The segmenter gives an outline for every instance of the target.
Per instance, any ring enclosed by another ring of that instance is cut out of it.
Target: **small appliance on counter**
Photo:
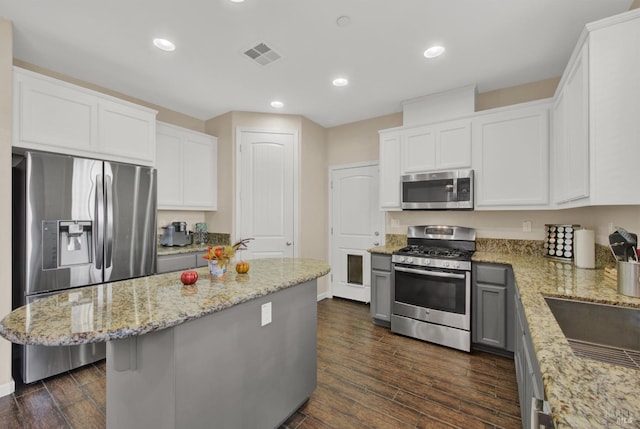
[[[545,242],[544,244],[545,256],[561,260],[570,261],[572,260],[574,256],[575,240],[574,233],[581,225],[567,225],[545,224]]]
[[[193,241],[197,244],[204,244],[207,242],[208,236],[208,227],[206,223],[196,223],[195,225],[195,229]]]
[[[172,224],[164,227],[163,226],[164,232],[160,240],[161,245],[170,247],[175,246],[184,246],[192,244],[192,239],[193,237],[191,232],[187,231],[186,222],[172,222]]]

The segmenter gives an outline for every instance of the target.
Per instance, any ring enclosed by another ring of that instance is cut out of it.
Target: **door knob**
[[[374,234],[375,236],[379,236],[379,232],[377,231],[375,231]]]
[[[292,242],[291,241],[287,241],[286,244],[287,246],[291,246],[292,244]]]
[[[378,243],[377,241],[373,243],[375,247],[376,246],[379,246],[379,241]]]

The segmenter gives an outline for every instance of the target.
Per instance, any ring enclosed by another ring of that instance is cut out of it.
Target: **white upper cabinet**
[[[187,210],[203,210],[210,211],[217,210],[217,138],[212,136],[165,123],[158,122],[156,127],[157,131],[156,144],[157,151],[156,158],[156,166],[158,173],[158,209]]]
[[[27,149],[31,149],[147,165],[153,165],[155,160],[155,118],[157,111],[20,68],[14,66],[14,84],[13,107],[14,116],[13,135],[13,146]]]
[[[429,171],[467,168],[471,166],[471,119],[448,122],[404,130],[401,135],[402,140],[401,145],[401,174],[419,173]]]
[[[152,116],[146,112],[127,104],[118,103],[108,100],[100,100],[98,114],[98,149],[99,153],[116,154],[128,160],[143,163],[155,160],[155,112]]]
[[[587,26],[589,33],[589,120],[590,146],[590,204],[595,205],[611,205],[640,204],[640,187],[636,186],[635,174],[640,164],[640,10],[637,9]]]
[[[588,46],[584,45],[578,53],[575,61],[569,69],[564,83],[557,95],[552,111],[553,130],[552,135],[552,176],[553,202],[560,205],[569,203],[589,197],[589,110],[588,102],[589,98],[588,85]]]
[[[591,205],[640,205],[640,190],[628,184],[630,173],[637,170],[640,157],[640,88],[638,77],[640,73],[640,9],[588,24],[584,31],[560,82],[553,111],[553,201],[557,207],[573,207]]]
[[[380,183],[379,188],[380,196],[379,200],[381,210],[388,211],[397,211],[401,210],[400,186],[401,166],[401,140],[399,131],[380,132],[380,142],[379,146],[380,152],[379,164],[380,172]]]
[[[422,127],[405,131],[401,135],[401,142],[400,146],[401,154],[401,175],[422,172],[436,169],[436,139],[434,127],[427,127]]]
[[[477,116],[473,122],[473,167],[475,171],[476,199],[476,209],[520,209],[547,208],[549,201],[549,116],[550,101],[526,103]]]
[[[472,152],[471,143],[472,139],[471,132],[471,119],[452,121],[436,125],[436,134],[437,138],[436,147],[436,168],[441,170],[470,168],[472,165]]]

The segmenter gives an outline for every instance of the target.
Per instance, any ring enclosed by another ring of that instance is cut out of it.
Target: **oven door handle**
[[[418,270],[409,268],[400,267],[393,267],[397,271],[416,274],[423,275],[446,278],[465,279],[467,275],[463,274],[459,274],[443,272],[433,271]]]

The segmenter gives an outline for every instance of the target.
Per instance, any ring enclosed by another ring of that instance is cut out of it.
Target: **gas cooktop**
[[[414,226],[408,228],[408,245],[393,253],[392,260],[393,264],[401,264],[406,266],[444,268],[450,269],[471,270],[471,258],[475,250],[475,230],[463,227],[434,225]]]
[[[398,255],[423,257],[444,258],[462,260],[470,260],[473,252],[468,250],[460,249],[437,247],[433,247],[421,245],[408,245],[394,253]]]

